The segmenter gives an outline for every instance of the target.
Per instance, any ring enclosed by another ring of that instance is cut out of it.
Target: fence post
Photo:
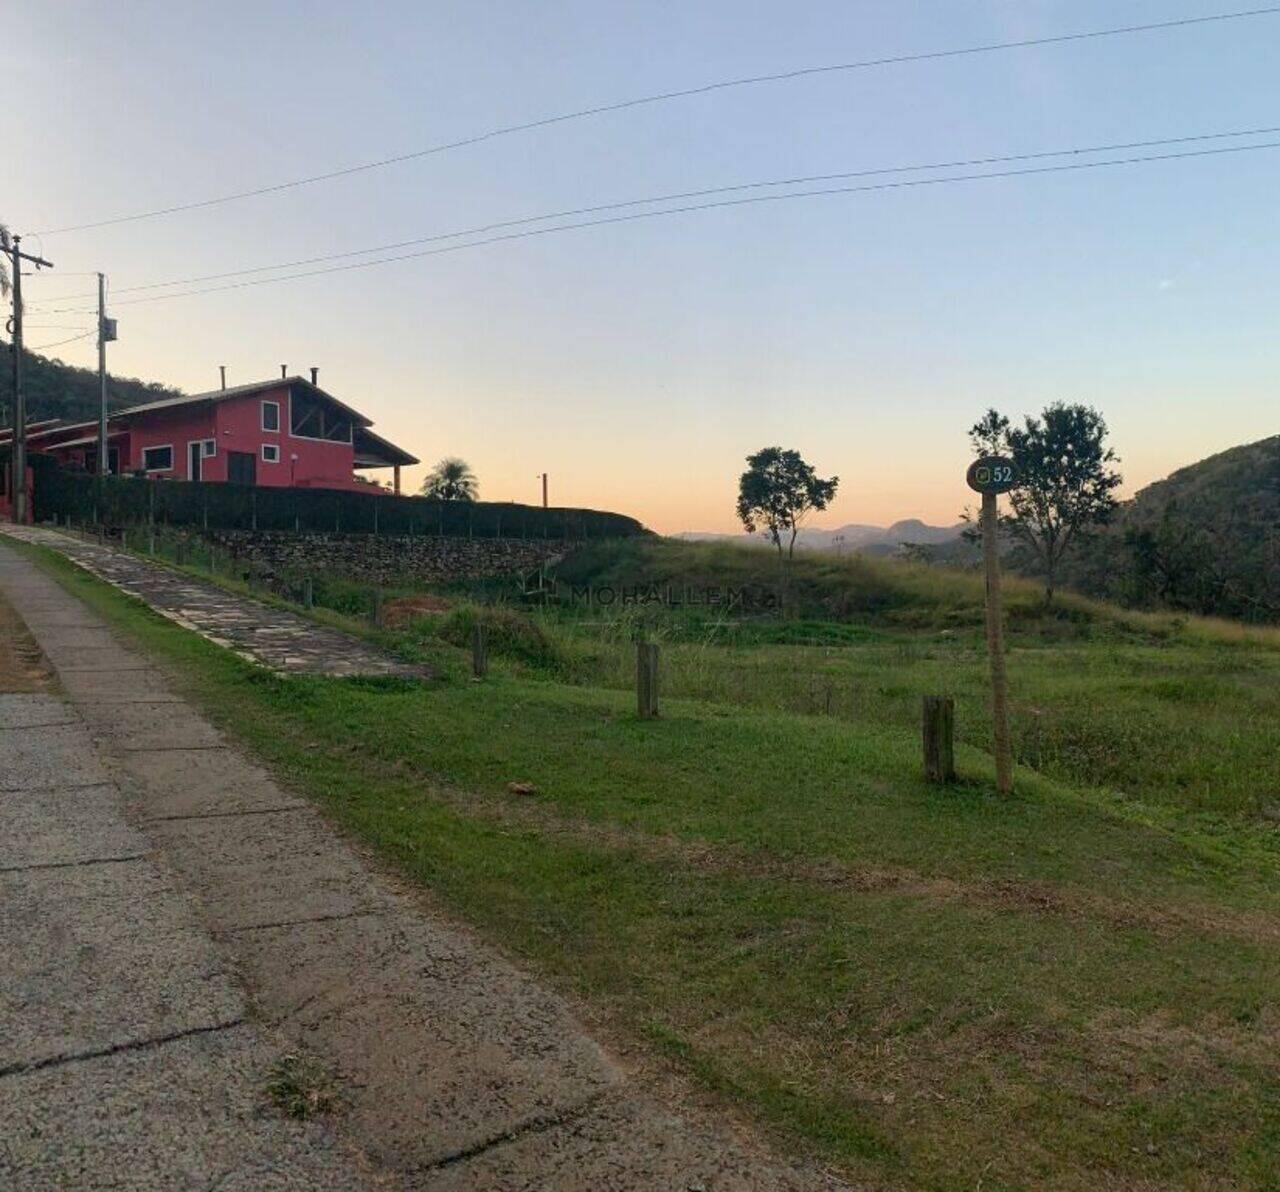
[[[376,627],[381,627],[382,603],[382,594],[380,588],[375,588],[373,593],[372,624]]]
[[[378,499],[375,495],[370,497],[373,502],[373,533],[376,537],[379,533]]]
[[[944,696],[924,696],[922,710],[922,739],[925,777],[929,783],[949,783],[955,781],[956,775],[954,761],[954,699]]]
[[[483,678],[487,672],[487,636],[485,626],[478,621],[473,627],[472,644],[473,677],[478,680]]]
[[[658,717],[658,645],[640,640],[637,644],[637,690],[638,716],[643,719]]]
[[[303,604],[306,609],[312,609],[314,605],[313,579],[309,576],[304,579],[303,586]]]
[[[202,486],[202,529],[207,532],[208,528],[208,489]]]
[[[251,530],[256,532],[258,528],[257,507],[256,489],[251,491]]]
[[[156,552],[156,543],[154,526],[149,527],[148,542],[148,552],[150,556],[154,557]]]

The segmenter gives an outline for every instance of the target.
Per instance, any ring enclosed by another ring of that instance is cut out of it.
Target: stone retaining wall
[[[482,578],[526,573],[563,557],[574,545],[560,540],[418,536],[390,536],[209,530],[201,537],[240,560],[270,571],[299,573],[328,571],[375,583],[388,583],[399,577],[409,576],[430,581]]]

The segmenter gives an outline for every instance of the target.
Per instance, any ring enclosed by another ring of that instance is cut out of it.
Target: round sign
[[[997,456],[984,456],[973,462],[967,471],[966,482],[972,490],[985,494],[998,494],[1007,492],[1019,485],[1019,478],[1016,466],[1010,458]]]

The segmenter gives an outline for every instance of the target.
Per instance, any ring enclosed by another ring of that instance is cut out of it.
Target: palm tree
[[[478,481],[466,461],[456,457],[446,457],[440,460],[424,480],[420,490],[422,495],[443,500],[476,501],[478,496]]]

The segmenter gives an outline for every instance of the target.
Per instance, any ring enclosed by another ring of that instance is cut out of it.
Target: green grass
[[[1136,786],[1123,792],[1021,768],[1013,800],[992,793],[980,721],[958,750],[962,784],[942,791],[921,782],[913,710],[920,694],[951,675],[968,718],[978,700],[982,660],[973,640],[938,641],[878,622],[829,646],[707,646],[676,625],[664,651],[664,682],[689,692],[666,695],[660,721],[639,722],[620,673],[602,683],[626,626],[588,627],[550,615],[539,628],[551,654],[515,630],[490,682],[465,681],[465,656],[428,632],[442,678],[429,684],[273,678],[160,618],[53,555],[38,556],[66,585],[168,663],[210,714],[343,825],[552,984],[585,1001],[602,1020],[756,1121],[783,1146],[812,1153],[871,1185],[928,1187],[1269,1186],[1280,1159],[1280,876],[1274,827],[1247,814],[1244,793],[1269,781],[1261,745],[1276,676],[1268,652],[1180,638],[1164,643],[1128,627],[1105,641],[1021,642],[1010,662],[1019,685],[1034,672],[1037,697],[1107,718],[1112,766],[1131,765]],[[812,714],[763,689],[781,684],[779,662],[798,650],[842,671],[861,694],[846,715]],[[1174,745],[1142,764],[1149,743],[1211,713],[1217,717],[1192,744],[1205,756],[1191,800],[1163,772]],[[1122,745],[1125,722],[1154,708],[1161,719]],[[1209,763],[1222,767],[1223,804],[1213,802]],[[509,781],[535,782],[536,798],[509,795]],[[734,692],[740,668],[760,678]],[[447,633],[465,641],[465,615]]]

